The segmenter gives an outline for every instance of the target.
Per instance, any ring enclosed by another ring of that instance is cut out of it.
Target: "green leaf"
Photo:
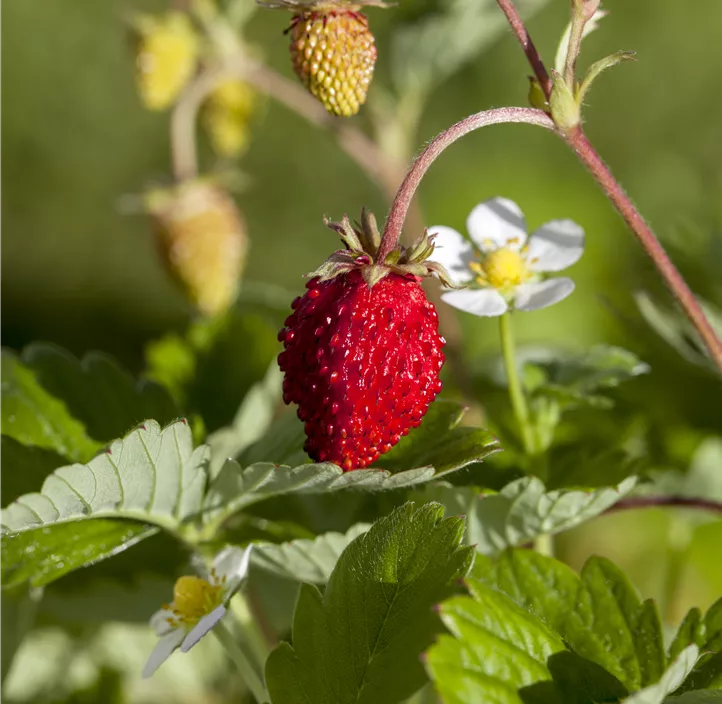
[[[2,494],[2,504],[15,500],[21,495],[35,490],[53,470],[68,463],[68,459],[53,451],[33,446],[27,446],[8,436],[1,436],[0,441],[0,455],[2,459],[2,480],[0,487]]]
[[[687,691],[695,689],[716,688],[722,689],[722,598],[719,598],[709,609],[703,618],[699,609],[691,609],[680,626],[675,637],[670,646],[670,658],[682,648],[689,643],[697,645],[703,653],[696,666],[682,686],[680,691]]]
[[[41,386],[33,372],[21,362],[13,352],[3,349],[2,354],[2,433],[23,444],[53,450],[63,456],[75,461],[84,461],[91,457],[100,446],[87,435],[83,425],[71,415],[65,404],[50,394]]]
[[[457,518],[443,519],[443,506],[428,504],[417,509],[409,503],[375,523],[368,532],[358,537],[346,548],[333,571],[323,596],[315,586],[302,585],[294,614],[293,645],[282,643],[269,656],[266,667],[266,679],[273,704],[381,704],[400,702],[420,688],[426,679],[418,656],[430,644],[440,625],[431,606],[451,594],[455,581],[465,574],[471,562],[471,550],[460,547],[464,520]]]
[[[147,379],[136,380],[111,357],[103,353],[93,352],[87,354],[80,360],[61,348],[47,344],[32,344],[23,350],[22,362],[34,372],[40,384],[51,394],[63,401],[73,416],[85,425],[89,435],[96,440],[105,443],[122,436],[147,418],[155,418],[162,426],[180,417],[180,413],[174,402],[163,387]]]
[[[3,583],[3,590],[0,595],[1,603],[0,623],[2,648],[0,650],[0,682],[4,683],[13,661],[15,655],[26,634],[31,628],[35,619],[37,604],[42,595],[38,590],[31,589],[27,586],[16,587],[12,589]],[[3,562],[7,558],[3,556]]]
[[[236,458],[248,447],[260,439],[269,428],[276,409],[281,399],[281,389],[282,375],[275,361],[273,362],[262,381],[254,385],[245,396],[231,425],[217,430],[206,439],[211,449],[210,478],[217,476],[228,458]]]
[[[370,524],[356,524],[345,533],[329,532],[311,539],[301,539],[279,544],[264,542],[255,542],[252,557],[253,564],[265,570],[283,578],[317,584],[326,584],[343,550],[358,536],[368,531]]]
[[[664,704],[722,704],[722,690],[697,690],[687,692],[679,696],[675,696],[669,697],[664,700]]]
[[[103,517],[129,518],[162,526],[174,530],[184,520],[199,512],[206,483],[209,449],[205,445],[193,450],[191,431],[185,421],[178,421],[162,429],[156,422],[151,420],[109,446],[107,450],[94,458],[87,465],[75,464],[57,469],[44,482],[40,493],[25,494],[2,511],[2,530],[6,533],[19,533],[41,527],[52,527],[60,523]]]
[[[511,482],[498,493],[481,493],[473,487],[456,487],[443,483],[436,484],[428,488],[427,496],[444,504],[451,513],[467,515],[467,542],[476,546],[477,551],[490,555],[511,547],[522,545],[543,534],[552,534],[569,529],[602,513],[630,492],[636,484],[636,478],[628,478],[615,488],[605,488],[587,491],[567,490],[546,491],[543,483],[535,477],[528,477]]]
[[[604,390],[615,387],[628,380],[650,372],[649,366],[632,353],[621,348],[610,346],[596,346],[588,352],[578,356],[561,357],[547,361],[526,363],[535,370],[533,386],[529,390],[533,396],[542,396],[555,399],[563,409],[587,405],[599,407],[608,407],[612,403],[605,397],[600,395]]]
[[[585,76],[581,84],[577,90],[577,99],[581,105],[584,99],[586,94],[593,83],[600,74],[606,70],[615,66],[624,61],[636,59],[636,52],[632,51],[619,51],[592,64],[587,71]]]
[[[441,606],[441,617],[452,635],[442,635],[427,653],[427,668],[443,701],[450,704],[523,704],[590,704],[594,702],[615,700],[627,693],[622,685],[601,668],[569,651],[561,637],[534,614],[514,603],[511,598],[478,580],[466,579],[470,596],[452,598]]]
[[[577,654],[601,666],[625,685],[630,692],[658,681],[666,665],[660,621],[656,606],[650,601],[641,602],[635,590],[621,571],[609,561],[599,557],[590,557],[579,576],[565,564],[531,551],[508,550],[495,561],[477,556],[474,572],[475,577],[508,594],[513,600],[552,627]]]
[[[3,589],[27,582],[34,587],[44,586],[72,571],[115,555],[158,532],[159,528],[147,524],[115,519],[99,519],[88,521],[58,524],[51,529],[39,528],[2,536],[2,577]]]
[[[675,691],[681,684],[692,669],[699,656],[699,648],[695,645],[690,645],[681,652],[662,675],[658,682],[637,692],[624,700],[625,704],[663,704],[667,695]]]

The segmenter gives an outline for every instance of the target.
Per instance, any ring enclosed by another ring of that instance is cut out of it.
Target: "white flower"
[[[247,576],[252,545],[243,550],[235,547],[227,547],[216,555],[207,579],[196,576],[183,576],[177,580],[174,587],[173,602],[164,606],[151,617],[150,622],[160,640],[149,657],[142,673],[143,677],[150,677],[169,656],[178,648],[183,652],[187,652],[220,621],[226,612],[226,604],[239,589]]]
[[[430,227],[429,234],[434,236],[434,251],[430,258],[446,267],[453,281],[468,285],[466,289],[442,293],[442,300],[455,307],[478,316],[499,316],[510,310],[531,311],[551,305],[566,298],[574,289],[574,282],[566,277],[544,278],[546,273],[559,271],[577,262],[584,251],[584,233],[582,228],[571,220],[553,220],[543,225],[527,238],[525,219],[519,207],[509,199],[495,198],[475,206],[467,220],[467,229],[472,242],[468,241],[454,229],[442,226]]]

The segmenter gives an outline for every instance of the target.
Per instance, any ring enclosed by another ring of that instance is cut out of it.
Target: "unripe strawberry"
[[[174,188],[151,191],[146,198],[147,208],[153,217],[156,228],[158,248],[162,259],[175,279],[180,283],[192,303],[205,315],[216,315],[227,310],[236,298],[247,251],[247,239],[245,223],[231,196],[218,186],[204,181],[196,180],[184,183]]]
[[[212,147],[217,154],[224,157],[235,157],[244,152],[250,139],[250,123],[258,102],[258,94],[246,83],[233,78],[220,83],[209,96],[203,112],[203,122],[211,140]]]
[[[336,463],[346,471],[366,467],[394,446],[413,427],[417,427],[442,386],[438,375],[445,359],[442,350],[445,343],[438,331],[438,318],[432,303],[427,300],[419,281],[433,272],[448,282],[448,273],[437,263],[425,262],[434,248],[426,234],[411,247],[394,250],[384,262],[375,261],[380,239],[373,216],[364,213],[360,230],[354,230],[348,220],[329,225],[339,233],[347,248],[336,252],[313,274],[305,295],[294,300],[291,313],[279,335],[285,349],[279,356],[279,365],[285,376],[283,386],[284,402],[298,404],[298,416],[305,424],[307,440],[304,448],[313,460]]]
[[[148,109],[156,111],[164,110],[172,104],[195,72],[198,58],[199,45],[198,38],[187,15],[180,12],[170,12],[162,16],[142,15],[136,18],[133,23],[136,34],[136,78],[142,102]]]
[[[281,0],[275,3],[263,3],[271,7],[285,7],[295,12],[289,31],[291,40],[290,51],[294,70],[304,85],[324,106],[330,113],[341,116],[354,116],[365,102],[373,74],[377,53],[374,37],[369,28],[367,18],[358,10],[365,5],[386,6],[376,0],[362,0],[348,2],[344,0],[321,0],[306,2],[302,0]]]

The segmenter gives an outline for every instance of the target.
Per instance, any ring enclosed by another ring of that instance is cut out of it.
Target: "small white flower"
[[[178,648],[183,652],[187,652],[220,621],[226,612],[226,606],[231,597],[239,590],[248,573],[252,545],[243,550],[235,547],[227,547],[216,555],[207,578],[195,576],[182,576],[175,583],[172,603],[164,606],[151,617],[150,622],[160,640],[149,657],[142,674],[144,678],[152,675],[165,660]]]
[[[571,220],[553,220],[543,225],[527,238],[525,219],[518,205],[508,199],[495,198],[475,206],[467,220],[467,229],[472,242],[468,241],[454,229],[442,226],[429,228],[429,234],[434,236],[434,251],[430,259],[444,265],[455,282],[468,285],[466,289],[442,293],[442,300],[455,307],[478,316],[499,316],[510,310],[531,311],[551,305],[566,298],[574,289],[574,282],[567,277],[545,278],[545,274],[559,271],[577,262],[584,251],[584,233],[582,228]]]

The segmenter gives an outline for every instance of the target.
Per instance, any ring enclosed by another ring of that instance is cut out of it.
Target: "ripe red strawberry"
[[[439,373],[444,361],[444,339],[438,334],[438,320],[434,305],[427,300],[419,280],[432,273],[448,278],[441,265],[424,261],[434,249],[426,234],[412,247],[397,249],[382,263],[374,261],[380,240],[373,216],[363,213],[361,230],[353,230],[348,220],[328,226],[340,233],[347,249],[338,251],[311,276],[305,295],[294,300],[291,313],[279,335],[285,349],[279,356],[279,365],[285,376],[283,387],[285,403],[298,403],[298,417],[304,422],[307,439],[304,448],[313,460],[335,463],[347,471],[368,466],[397,443],[413,427],[417,427],[442,386]]]

